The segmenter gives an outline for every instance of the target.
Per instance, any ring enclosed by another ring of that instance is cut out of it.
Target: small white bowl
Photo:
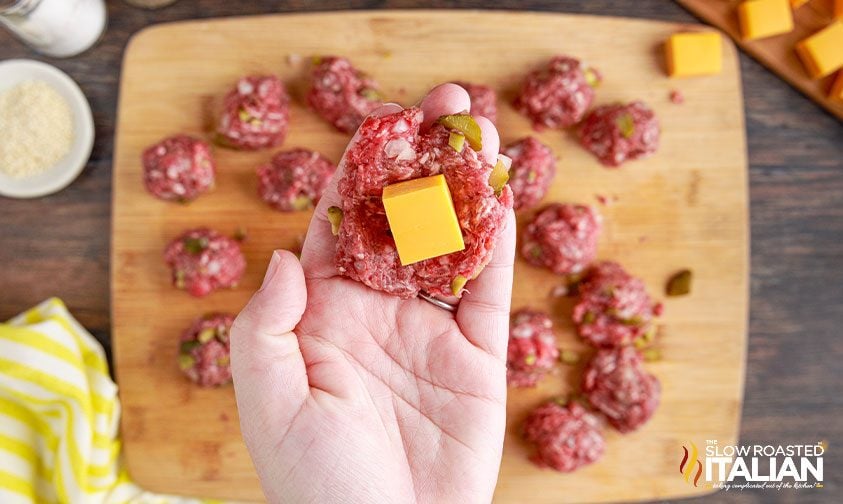
[[[78,85],[66,74],[54,66],[34,60],[17,59],[0,62],[0,93],[22,82],[34,80],[42,81],[53,87],[66,101],[70,109],[72,117],[74,138],[70,151],[58,163],[39,174],[22,178],[13,178],[0,171],[0,195],[17,198],[33,198],[55,193],[70,184],[83,170],[91,154],[94,138],[94,127],[90,105]]]

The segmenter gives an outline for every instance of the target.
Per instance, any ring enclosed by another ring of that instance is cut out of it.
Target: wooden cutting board
[[[788,33],[751,41],[742,41],[736,11],[737,5],[743,0],[677,0],[677,2],[703,20],[718,27],[734,39],[741,48],[838,118],[843,119],[843,102],[829,98],[828,93],[838,72],[821,79],[811,79],[806,72],[802,63],[794,50],[795,44],[829,25],[834,20],[833,11],[833,0],[811,0],[794,11],[794,30]]]
[[[185,381],[176,365],[177,338],[194,317],[216,309],[236,313],[258,287],[273,248],[294,246],[306,228],[311,213],[283,214],[272,211],[256,197],[255,165],[270,158],[270,152],[246,153],[215,149],[220,168],[217,189],[188,206],[163,203],[149,196],[142,187],[139,157],[143,149],[163,136],[183,132],[204,135],[209,129],[211,104],[243,73],[278,72],[294,94],[291,134],[284,147],[303,146],[319,150],[336,162],[349,138],[332,130],[301,105],[305,64],[311,54],[341,53],[379,80],[392,99],[410,105],[438,82],[459,79],[488,83],[501,92],[499,127],[506,142],[531,133],[528,123],[508,105],[523,74],[556,53],[574,54],[599,67],[606,79],[596,96],[599,103],[643,99],[655,109],[663,128],[662,145],[656,156],[615,170],[603,168],[566,133],[550,130],[539,135],[560,157],[558,174],[547,199],[596,204],[606,220],[599,256],[620,260],[660,298],[668,275],[685,266],[695,271],[694,291],[690,296],[667,300],[661,345],[664,360],[647,365],[663,382],[663,403],[650,424],[628,436],[607,432],[608,450],[601,462],[569,476],[535,468],[517,434],[526,411],[546,399],[575,389],[580,367],[563,367],[534,390],[510,390],[505,451],[496,497],[497,502],[617,501],[697,495],[711,490],[686,484],[679,472],[683,444],[717,438],[722,443],[736,442],[741,411],[746,344],[748,285],[747,171],[742,98],[735,47],[724,44],[724,71],[717,76],[671,82],[663,75],[660,43],[681,25],[639,20],[514,12],[408,11],[285,15],[201,21],[155,26],[135,36],[127,49],[123,67],[114,170],[112,269],[113,337],[117,375],[123,403],[122,429],[126,460],[132,478],[151,491],[229,498],[260,499],[260,488],[240,436],[232,389],[202,390]],[[227,234],[247,227],[247,273],[239,288],[197,300],[171,287],[161,253],[167,242],[189,226],[210,225]],[[517,260],[514,305],[552,310],[562,348],[585,350],[572,334],[569,299],[553,300],[549,295],[559,278]],[[681,89],[686,101],[681,105],[671,104],[668,94]],[[597,194],[606,197],[607,205],[597,205]]]

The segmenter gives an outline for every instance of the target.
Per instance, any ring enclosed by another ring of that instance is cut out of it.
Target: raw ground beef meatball
[[[458,152],[449,145],[450,131],[440,124],[434,124],[429,131],[419,133],[423,112],[416,107],[380,117],[367,117],[359,131],[359,141],[346,153],[344,174],[339,184],[343,216],[338,232],[336,263],[338,272],[373,288],[406,298],[415,297],[421,289],[432,295],[454,295],[452,281],[474,278],[488,262],[513,202],[512,193],[508,185],[503,185],[498,196],[488,183],[493,166],[480,158],[468,145]],[[464,250],[402,266],[390,230],[381,198],[384,186],[398,182],[442,173],[448,184],[465,245]]]
[[[301,148],[276,153],[269,163],[261,166],[257,169],[258,181],[258,192],[261,198],[276,210],[287,212],[305,210],[313,207],[322,195],[336,169],[336,165],[319,153]]]
[[[350,134],[355,132],[366,116],[384,103],[379,86],[375,80],[357,69],[345,58],[332,56],[316,57],[310,76],[310,87],[307,97],[307,102],[314,111],[338,130]]]
[[[555,161],[552,150],[535,138],[530,136],[511,143],[502,149],[501,153],[512,159],[512,163],[509,173],[509,182],[515,198],[514,206],[516,210],[526,209],[535,206],[545,195],[555,175]]]
[[[646,157],[654,153],[658,149],[660,134],[659,123],[652,110],[642,102],[637,101],[627,104],[615,104],[596,107],[583,121],[580,131],[580,140],[582,145],[599,159],[606,166],[616,167],[627,161]]]
[[[573,401],[563,406],[553,400],[544,404],[532,411],[525,421],[523,431],[525,440],[535,446],[535,453],[530,459],[541,467],[548,467],[561,472],[571,472],[597,461],[605,452],[605,440],[599,428],[598,420],[581,405]]]
[[[228,147],[245,150],[257,150],[280,145],[285,139],[289,124],[289,98],[283,83],[275,76],[248,76],[240,79],[232,90],[224,97],[223,110],[216,129],[219,142]]]
[[[197,318],[190,327],[183,332],[179,349],[179,365],[181,369],[190,380],[203,387],[212,387],[224,385],[231,382],[229,332],[234,319],[234,315],[216,313]]]
[[[524,258],[533,265],[545,267],[558,274],[571,276],[581,273],[595,259],[601,226],[601,217],[591,206],[554,203],[543,208],[526,227],[522,235],[521,251]]]
[[[246,261],[237,241],[208,228],[195,228],[187,231],[169,243],[165,250],[164,256],[166,264],[172,269],[172,279],[175,287],[186,290],[193,296],[202,297],[219,288],[232,288],[238,284],[245,270]]]
[[[556,56],[543,66],[529,73],[523,82],[515,102],[516,109],[532,121],[534,129],[569,127],[581,121],[594,98],[594,87],[600,83],[600,75],[594,69],[585,67],[579,60],[566,56]]]
[[[547,314],[537,311],[522,308],[511,316],[507,359],[507,382],[510,387],[532,387],[550,371],[557,362],[559,355],[555,337],[552,330],[552,323]]]
[[[582,391],[593,407],[605,415],[609,423],[619,431],[623,433],[634,431],[649,420],[659,405],[661,389],[659,379],[643,370],[643,359],[640,353],[632,347],[627,346],[614,349],[603,349],[598,351],[586,367],[583,376]]]
[[[612,347],[629,344],[652,328],[652,319],[661,314],[663,305],[654,303],[647,293],[643,282],[627,273],[618,263],[606,261],[595,265],[578,287],[579,298],[574,308],[573,318],[580,336],[592,345],[599,347]]]
[[[497,119],[497,96],[495,91],[488,86],[461,81],[457,81],[456,84],[464,88],[469,94],[471,106],[470,113],[473,116],[481,116],[489,119],[492,123],[496,123]]]
[[[188,202],[214,187],[216,167],[209,146],[206,142],[187,135],[176,135],[167,138],[147,148],[142,155],[143,178],[146,189],[157,198],[168,201]]]

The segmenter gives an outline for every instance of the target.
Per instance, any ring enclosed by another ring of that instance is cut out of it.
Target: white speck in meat
[[[416,156],[413,146],[406,140],[401,138],[397,138],[389,141],[385,147],[385,152],[387,157],[395,159],[398,161],[407,161],[414,160]]]
[[[219,261],[210,261],[207,267],[206,273],[209,275],[218,275],[222,269],[222,267]]]
[[[406,121],[402,120],[396,122],[395,126],[393,127],[393,131],[397,133],[401,133],[405,132],[409,130],[409,126]]]
[[[254,89],[252,82],[246,79],[241,79],[237,84],[237,89],[240,95],[248,95],[252,93]]]

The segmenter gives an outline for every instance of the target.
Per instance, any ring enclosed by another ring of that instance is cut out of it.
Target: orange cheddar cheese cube
[[[788,0],[746,0],[738,5],[738,16],[743,40],[750,40],[762,38],[789,32],[794,26],[791,6]]]
[[[790,0],[791,5],[793,9],[797,9],[809,1],[807,0]]]
[[[843,71],[838,73],[829,93],[829,97],[833,100],[843,103]]]
[[[670,36],[665,46],[668,72],[671,77],[679,77],[718,74],[722,68],[722,43],[720,34],[712,31],[707,32],[685,33],[677,33]]]
[[[796,51],[810,76],[815,79],[823,77],[830,74],[843,66],[843,22],[835,21],[822,30],[796,44]]]
[[[843,20],[843,0],[835,0],[834,7],[834,16],[839,19]]]
[[[459,251],[465,248],[462,234],[448,187],[444,175],[438,175],[401,182],[384,187],[382,198],[391,232],[395,242],[401,264],[405,266],[427,259]]]

